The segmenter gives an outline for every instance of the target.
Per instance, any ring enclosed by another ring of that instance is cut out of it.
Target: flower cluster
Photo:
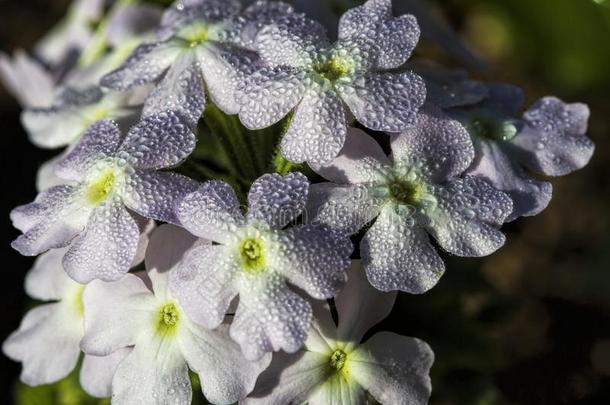
[[[7,356],[23,363],[22,381],[31,385],[55,383],[79,367],[82,389],[95,397],[111,397],[114,404],[190,404],[193,397],[192,377],[197,374],[206,400],[220,404],[364,403],[427,404],[431,392],[430,373],[434,355],[427,344],[417,339],[382,331],[363,341],[366,331],[390,314],[398,291],[420,295],[436,285],[445,270],[442,252],[465,257],[487,256],[504,245],[503,223],[541,212],[551,200],[551,184],[535,176],[563,176],[588,164],[595,146],[585,135],[589,111],[584,104],[567,104],[554,97],[543,98],[519,116],[523,96],[520,89],[508,84],[478,82],[461,73],[409,61],[421,35],[417,17],[409,14],[394,16],[390,0],[370,0],[342,14],[336,40],[317,22],[290,5],[278,1],[179,0],[163,10],[153,2],[129,0],[76,0],[68,20],[40,43],[34,59],[23,53],[0,57],[0,75],[24,107],[22,122],[37,147],[66,149],[40,169],[37,199],[10,212],[13,225],[23,233],[11,245],[23,255],[39,257],[26,279],[26,291],[32,298],[52,302],[32,309],[2,347]],[[249,176],[232,168],[249,164]]]

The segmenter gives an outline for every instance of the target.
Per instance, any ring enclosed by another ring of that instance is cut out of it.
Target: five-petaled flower
[[[183,225],[193,234],[214,242],[201,243],[190,251],[177,271],[171,275],[172,292],[192,319],[205,327],[215,328],[222,322],[233,299],[239,295],[239,302],[231,328],[231,337],[237,341],[248,359],[258,359],[267,352],[281,350],[294,353],[301,347],[306,338],[311,322],[311,305],[285,284],[290,283],[317,299],[332,298],[345,283],[345,273],[353,247],[349,238],[337,234],[324,225],[307,224],[285,227],[300,216],[305,206],[309,185],[307,178],[298,172],[283,177],[277,174],[265,175],[254,182],[248,196],[249,209],[246,218],[240,211],[238,199],[230,186],[220,181],[206,182],[196,191],[186,196],[177,206],[177,215]]]
[[[87,283],[94,279],[115,280],[127,273],[136,255],[140,232],[138,214],[144,217],[172,223],[178,222],[172,208],[173,201],[194,189],[195,183],[187,177],[159,170],[179,164],[195,147],[195,138],[186,121],[176,114],[169,112],[145,118],[130,130],[124,139],[118,127],[110,121],[99,121],[90,127],[79,142],[56,166],[57,175],[73,183],[53,187],[40,193],[34,202],[14,209],[11,213],[13,224],[23,232],[11,245],[24,255],[36,255],[54,248],[71,246],[64,257],[64,266],[69,275],[81,283]]]

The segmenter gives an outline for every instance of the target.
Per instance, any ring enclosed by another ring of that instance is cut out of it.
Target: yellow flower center
[[[164,336],[167,335],[174,335],[179,325],[180,317],[180,312],[177,306],[173,303],[167,303],[160,307],[157,315],[156,326],[157,333]]]
[[[345,365],[346,360],[347,358],[347,354],[343,351],[339,349],[337,349],[331,354],[330,358],[329,363],[332,369],[336,371],[341,371]]]
[[[206,25],[198,24],[189,26],[183,29],[179,35],[186,43],[188,48],[194,48],[200,46],[208,40],[210,36],[210,28]]]
[[[111,169],[107,169],[91,182],[89,184],[86,192],[88,201],[92,204],[96,205],[100,203],[106,199],[111,193],[115,187],[117,180],[115,172]]]
[[[332,82],[336,81],[341,78],[346,76],[351,72],[351,67],[349,63],[344,59],[334,56],[324,62],[317,64],[314,68],[317,73],[324,78]]]
[[[265,266],[264,247],[261,240],[250,238],[243,241],[240,245],[239,250],[243,266],[248,272],[257,273],[263,270]]]

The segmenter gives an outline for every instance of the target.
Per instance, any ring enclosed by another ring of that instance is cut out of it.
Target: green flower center
[[[176,331],[179,324],[180,318],[180,313],[178,307],[173,303],[167,303],[162,306],[159,310],[157,315],[156,328],[158,334],[163,335],[174,334]]]
[[[115,187],[117,179],[115,173],[112,169],[108,169],[90,183],[89,184],[86,192],[87,198],[89,202],[96,205],[100,203],[106,199]]]
[[[330,365],[334,370],[339,371],[345,366],[345,363],[347,358],[347,354],[343,351],[339,349],[337,349],[331,354],[329,362]]]
[[[178,37],[182,38],[186,43],[187,47],[192,48],[198,47],[204,43],[209,40],[210,34],[210,28],[206,25],[199,25],[195,25],[189,26],[182,30]]]
[[[423,186],[421,184],[412,181],[395,179],[388,184],[388,188],[391,196],[394,200],[401,204],[414,205],[418,204],[422,199],[424,192]]]
[[[507,141],[515,137],[517,133],[517,129],[512,123],[485,116],[481,116],[473,119],[470,124],[471,128],[478,137],[498,141]]]
[[[332,82],[336,81],[341,78],[346,76],[350,73],[351,69],[351,65],[344,59],[337,57],[332,57],[324,62],[317,64],[314,69],[319,75],[328,80]]]
[[[257,239],[249,238],[242,242],[239,249],[243,267],[249,272],[256,273],[262,271],[265,266],[264,247],[261,241]]]

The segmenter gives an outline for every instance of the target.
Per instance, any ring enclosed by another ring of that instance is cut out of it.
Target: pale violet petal
[[[252,361],[262,358],[268,352],[283,350],[290,353],[298,351],[303,345],[310,327],[312,318],[311,306],[301,297],[287,287],[282,277],[274,273],[258,275],[252,278],[245,275],[239,293],[240,301],[230,331],[231,337],[240,344],[245,357]]]
[[[366,399],[364,390],[353,379],[338,377],[330,379],[324,384],[318,387],[309,397],[308,404],[313,405],[341,405],[345,404],[364,405],[366,404]]]
[[[322,223],[337,231],[350,235],[356,233],[377,216],[385,201],[380,200],[375,196],[373,187],[369,184],[339,185],[331,183],[318,183],[310,186],[309,198],[307,205],[307,218],[315,223]]]
[[[97,122],[89,127],[85,132],[79,141],[55,166],[55,171],[58,176],[67,180],[81,181],[86,175],[89,169],[96,163],[101,160],[114,156],[120,144],[122,136],[118,126],[112,121],[103,120]]]
[[[495,189],[485,180],[473,177],[467,177],[441,186],[435,186],[432,192],[437,200],[437,205],[434,210],[428,214],[433,222],[428,226],[428,230],[434,237],[442,248],[449,252],[459,256],[476,257],[489,255],[501,247],[505,241],[505,236],[499,229],[513,210],[512,201],[508,195]]]
[[[35,145],[41,148],[52,149],[62,147],[70,144],[77,140],[86,129],[90,122],[82,116],[78,108],[73,107],[69,108],[52,107],[46,108],[28,109],[24,110],[21,116],[21,122],[28,134],[30,141]]]
[[[251,187],[248,196],[248,221],[261,221],[272,228],[280,229],[298,218],[304,210],[308,194],[309,182],[306,176],[300,173],[291,173],[284,176],[277,174],[267,174],[261,177],[254,182]]]
[[[41,108],[48,107],[52,104],[54,95],[55,85],[52,75],[38,62],[22,50],[18,50],[14,52],[13,57],[0,52],[0,78],[5,87],[10,94],[17,99],[24,108]]]
[[[274,263],[270,264],[272,268],[285,276],[289,282],[304,290],[312,297],[318,299],[330,299],[342,288],[346,281],[345,271],[350,263],[350,256],[353,250],[353,246],[350,238],[340,233],[334,232],[326,225],[303,225],[289,228],[278,236],[277,252],[274,248],[270,253],[273,258]]]
[[[140,230],[134,218],[117,198],[111,198],[96,208],[91,215],[85,231],[72,241],[68,251],[64,257],[63,264],[66,271],[73,279],[83,284],[86,284],[97,278],[106,281],[112,281],[120,278],[128,272],[137,252],[140,235]]]
[[[329,181],[340,184],[353,183],[362,183],[374,181],[380,167],[387,166],[391,164],[386,154],[381,147],[372,137],[362,130],[355,128],[348,128],[347,138],[343,147],[338,156],[329,163],[324,165],[314,164],[310,165],[314,171]]]
[[[511,155],[512,151],[503,143],[481,139],[475,139],[476,154],[477,156],[473,164],[465,174],[486,179],[494,188],[508,193],[513,201],[513,211],[506,221],[508,222],[522,216],[533,216],[538,214],[547,207],[552,197],[552,184],[548,182],[539,180],[531,176],[513,160]]]
[[[380,215],[365,235],[360,246],[363,267],[365,268],[370,283],[376,288],[382,291],[391,291],[398,290],[414,294],[420,294],[426,292],[436,284],[444,272],[444,263],[430,242],[427,233],[417,225],[413,219],[396,213],[392,207],[388,206],[382,210]]]
[[[417,339],[398,335],[391,332],[380,332],[372,337],[355,351],[349,354],[347,364],[350,374],[357,383],[365,389],[379,402],[385,404],[408,405],[424,405],[428,403],[432,388],[429,374],[434,358],[433,352],[425,342]]]
[[[212,403],[230,404],[242,400],[253,390],[259,374],[268,366],[271,360],[270,353],[257,361],[250,362],[244,358],[238,345],[230,339],[227,325],[222,325],[214,331],[209,331],[195,325],[190,324],[187,331],[179,337],[179,345],[182,353],[192,371],[200,375],[201,388],[206,399]]]
[[[178,268],[170,273],[170,288],[173,296],[179,303],[191,320],[209,329],[214,329],[222,323],[232,301],[237,294],[237,290],[233,286],[231,282],[238,267],[224,246],[215,246],[204,244],[197,244],[185,254],[183,259]]]
[[[197,186],[196,182],[185,176],[176,173],[136,170],[128,176],[126,182],[126,188],[123,197],[124,204],[132,210],[145,217],[178,225],[179,221],[174,210],[175,203],[190,192],[196,190]]]
[[[105,87],[123,91],[128,89],[155,81],[169,68],[181,51],[181,49],[172,42],[161,42],[159,43],[146,43],[138,46],[124,63],[119,68],[103,77],[100,83]]]
[[[489,96],[489,88],[482,82],[471,79],[466,71],[446,69],[435,65],[421,64],[417,64],[413,66],[416,73],[420,75],[424,80],[426,84],[427,93],[426,102],[443,109],[466,106],[472,106],[481,102]]]
[[[36,177],[36,188],[38,192],[41,192],[49,189],[53,187],[67,183],[66,179],[63,179],[56,175],[55,171],[55,167],[57,163],[63,159],[67,155],[63,153],[43,163],[39,168]]]
[[[367,128],[378,131],[397,132],[402,132],[414,124],[416,120],[416,114],[425,101],[426,95],[425,85],[422,79],[412,72],[396,73],[369,72],[362,76],[355,78],[352,82],[348,82],[337,85],[338,90],[343,100],[347,105],[357,120]]]
[[[88,285],[83,294],[84,314],[84,337],[81,343],[81,348],[85,353],[98,356],[106,356],[119,349],[134,345],[140,332],[149,327],[148,323],[151,322],[149,308],[154,307],[155,303],[152,299],[152,295],[142,278],[132,274],[126,274],[121,280],[113,282],[104,282],[97,279]]]
[[[285,66],[278,66],[274,67],[264,67],[253,74],[237,89],[236,99],[240,104],[239,118],[246,128],[259,129],[268,127],[278,122],[288,114],[298,103],[302,98],[305,91],[305,87],[303,82],[304,74],[296,69]]]
[[[11,213],[13,224],[25,233],[12,242],[11,246],[22,254],[28,256],[35,256],[53,248],[59,248],[67,246],[73,238],[84,230],[89,219],[91,209],[78,203],[80,191],[70,186],[56,186],[40,194],[34,202],[27,205],[15,208]]]
[[[85,392],[94,397],[101,398],[107,398],[112,396],[112,382],[115,372],[119,365],[131,352],[133,348],[122,348],[106,356],[99,356],[85,355],[83,359],[82,365],[80,370],[79,379],[81,386]]]
[[[457,121],[450,118],[439,110],[428,108],[418,114],[415,125],[398,136],[393,137],[391,145],[394,162],[418,167],[422,174],[434,181],[442,182],[459,176],[470,166],[474,158],[475,150],[468,131]]]
[[[190,155],[196,145],[196,137],[191,128],[188,119],[175,112],[168,111],[143,118],[138,124],[131,128],[119,149],[136,160],[134,166],[141,169],[160,169],[176,166]]]
[[[143,111],[143,117],[152,116],[169,111],[173,111],[178,113],[186,118],[191,128],[195,128],[205,108],[205,96],[201,72],[197,62],[195,53],[189,52],[179,57],[168,70],[163,79],[155,88],[146,101]]]
[[[550,176],[562,176],[582,168],[588,164],[595,150],[595,145],[586,135],[587,128],[590,111],[587,105],[578,103],[567,104],[554,97],[545,97],[539,101],[524,114],[525,126],[511,142],[523,152],[522,161],[532,169]]]
[[[240,211],[239,202],[235,193],[229,184],[219,181],[209,181],[202,184],[198,190],[185,196],[183,200],[177,204],[176,212],[181,224],[192,233],[197,236],[217,242],[227,241],[236,227],[244,223],[243,215]]]
[[[395,292],[387,293],[382,292],[372,287],[367,278],[364,268],[359,260],[354,260],[347,274],[348,280],[346,285],[337,296],[335,300],[338,316],[338,340],[345,342],[359,343],[366,332],[384,319],[389,315],[392,309],[397,295]]]
[[[281,153],[287,159],[296,163],[309,162],[313,164],[327,164],[338,155],[344,144],[347,131],[344,107],[338,97],[332,92],[321,92],[311,89],[306,92],[304,97],[297,107],[291,121],[288,129],[281,143]]]

